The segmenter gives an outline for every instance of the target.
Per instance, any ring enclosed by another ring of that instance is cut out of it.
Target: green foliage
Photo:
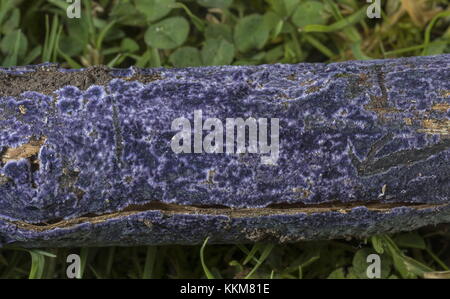
[[[156,261],[157,255],[156,256],[157,251],[157,247],[153,246],[149,246],[147,249],[146,258],[145,262],[143,275],[142,278],[145,279],[149,279],[153,278],[154,269]]]
[[[326,6],[322,2],[309,0],[310,1],[304,1],[299,4],[296,9],[292,17],[293,23],[298,27],[303,27],[307,25],[320,24],[325,24],[328,18],[328,14],[326,10]]]
[[[175,1],[173,0],[134,0],[136,9],[145,15],[148,22],[152,22],[157,20],[165,16],[170,12]]]
[[[235,49],[233,44],[222,38],[218,38],[216,39],[210,39],[206,41],[203,47],[201,52],[203,64],[208,65],[223,65],[230,64],[233,60]]]
[[[210,245],[207,238],[201,246],[171,246],[89,248],[48,249],[42,250],[0,249],[0,278],[66,278],[66,259],[69,254],[78,253],[81,259],[81,278],[293,278],[330,278],[334,279],[367,278],[368,254],[376,254],[380,256],[381,278],[450,278],[448,266],[450,249],[446,246],[450,238],[447,230],[432,230],[428,228],[418,232],[397,234],[393,236],[384,235],[371,237],[369,242],[362,240],[311,241],[284,245],[277,245],[269,243],[257,243],[253,245]]]
[[[176,48],[180,46],[184,43],[188,36],[189,32],[189,23],[182,17],[171,17],[155,24],[149,27],[145,34],[145,41],[149,46],[160,49],[172,49]]]
[[[6,57],[2,64],[5,66],[11,66],[16,64],[20,58],[23,58],[26,53],[28,42],[26,37],[19,28],[7,34],[6,34],[2,40],[1,49],[2,53],[6,55]]]
[[[416,12],[419,6],[402,7],[407,1],[390,1],[383,5],[383,18],[370,20],[366,14],[368,3],[356,0],[253,0],[126,0],[122,1],[104,0],[95,2],[82,0],[81,19],[70,19],[66,17],[67,2],[56,0],[36,0],[31,3],[21,0],[0,0],[0,63],[5,66],[20,65],[45,61],[59,62],[66,66],[74,68],[99,64],[121,67],[136,65],[143,67],[174,66],[180,67],[206,65],[316,62],[339,61],[353,59],[386,58],[415,55],[431,55],[450,52],[450,39],[448,3],[443,0],[429,0],[427,6]],[[182,53],[193,59],[183,61]],[[420,22],[416,20],[418,15],[423,15]],[[216,50],[218,57],[213,57]]]
[[[55,258],[56,256],[50,253],[38,250],[28,250],[31,256],[31,267],[29,275],[30,280],[31,279],[39,279],[43,278],[44,271],[45,265],[45,257]]]
[[[209,238],[210,237],[206,238],[200,250],[200,256],[201,262],[205,276],[209,279],[213,279],[215,278],[214,276],[208,268],[205,261],[204,255],[204,251]]]
[[[281,17],[285,18],[289,18],[301,2],[298,0],[267,0],[270,6],[272,11],[273,11]]]
[[[171,55],[169,59],[170,62],[173,66],[178,67],[187,67],[191,66],[193,67],[202,65],[202,62],[200,52],[197,48],[191,47],[181,47],[174,51]]]
[[[230,6],[233,2],[233,0],[197,0],[197,3],[202,6],[206,7],[219,8],[226,8]]]
[[[269,36],[269,29],[266,24],[262,15],[257,14],[253,14],[244,17],[239,20],[236,25],[234,33],[234,41],[239,51],[244,52],[254,49],[261,49],[265,44]]]

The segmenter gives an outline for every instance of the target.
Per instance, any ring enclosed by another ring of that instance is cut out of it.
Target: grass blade
[[[201,245],[200,253],[200,257],[203,270],[205,274],[208,279],[213,279],[215,278],[211,272],[208,268],[205,262],[204,257],[204,251],[207,243],[209,239],[209,237],[207,237],[204,242],[202,246]]]
[[[146,257],[143,275],[142,278],[145,279],[149,279],[153,278],[154,273],[154,269],[156,258],[157,247],[155,246],[148,246],[147,249]]]

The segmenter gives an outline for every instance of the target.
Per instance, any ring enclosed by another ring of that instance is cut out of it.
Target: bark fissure
[[[160,212],[167,216],[175,215],[179,214],[184,215],[197,215],[214,216],[221,215],[233,218],[253,217],[282,215],[307,214],[333,212],[345,214],[358,207],[364,207],[371,211],[375,211],[383,213],[390,213],[392,209],[405,207],[419,210],[424,209],[437,208],[446,206],[449,204],[432,204],[401,202],[388,202],[374,201],[370,203],[364,202],[352,202],[348,203],[336,202],[317,204],[289,203],[273,204],[263,208],[232,208],[224,206],[202,206],[188,205],[170,204],[159,202],[152,202],[140,205],[131,205],[120,211],[101,215],[91,214],[67,220],[57,219],[53,221],[44,223],[33,223],[22,221],[18,221],[4,220],[24,229],[38,231],[45,231],[60,228],[67,228],[86,223],[96,224],[104,222],[110,219],[122,218],[144,212],[151,211]]]
[[[450,148],[450,139],[445,139],[433,145],[421,149],[401,150],[386,156],[375,159],[375,155],[386,145],[393,140],[392,134],[388,134],[373,144],[365,160],[361,161],[357,158],[352,149],[350,149],[350,155],[353,163],[359,175],[364,176],[368,176],[384,172],[394,167],[411,164],[423,161],[431,157],[447,150]]]

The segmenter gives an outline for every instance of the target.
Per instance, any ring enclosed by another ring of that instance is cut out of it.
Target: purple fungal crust
[[[38,90],[24,90],[18,95],[1,95],[0,100],[0,144],[4,154],[9,149],[22,147],[32,140],[43,140],[35,154],[14,159],[2,157],[0,168],[0,243],[32,247],[50,246],[162,244],[192,244],[201,242],[208,234],[215,243],[247,242],[263,240],[290,241],[367,235],[413,229],[421,226],[450,221],[449,195],[450,189],[450,54],[427,57],[321,64],[204,67],[180,69],[146,69],[110,70],[111,79],[107,84],[78,87],[67,83],[49,93]],[[171,148],[172,137],[178,132],[171,129],[172,121],[180,117],[187,117],[193,126],[194,110],[202,110],[203,118],[217,118],[225,122],[226,118],[278,118],[280,125],[280,152],[276,165],[261,164],[261,154],[175,154]],[[165,213],[158,210],[144,210],[107,217],[101,221],[90,221],[86,215],[102,215],[120,212],[127,208],[156,203],[183,206],[262,209],[276,205],[301,205],[305,207],[336,202],[353,205],[349,212],[330,211],[315,213],[283,213],[234,217],[224,214]],[[4,75],[17,76],[36,72],[47,65],[1,69]],[[87,219],[68,226],[37,229],[45,224],[81,218]],[[365,207],[375,203],[396,205],[391,209],[380,211]],[[136,74],[156,77],[150,81],[136,80]],[[80,71],[57,69],[61,74]],[[426,204],[428,208],[416,209],[415,204]]]

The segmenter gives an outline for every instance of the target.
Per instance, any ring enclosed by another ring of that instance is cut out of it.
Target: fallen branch
[[[253,242],[258,241],[292,242],[300,240],[366,236],[383,233],[410,230],[424,226],[450,221],[450,110],[450,79],[449,55],[391,60],[318,64],[211,67],[182,69],[135,69],[119,70],[97,67],[80,70],[64,70],[55,65],[44,65],[1,69],[0,77],[0,245],[35,247],[124,245],[147,244],[199,244],[208,236],[211,243]]]

